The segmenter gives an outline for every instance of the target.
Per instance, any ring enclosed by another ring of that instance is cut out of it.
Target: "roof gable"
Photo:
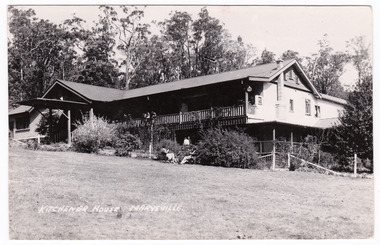
[[[123,99],[124,95],[127,91],[117,89],[98,86],[91,85],[72,82],[61,80],[57,80],[48,90],[41,98],[46,98],[59,99],[59,94],[54,90],[63,90],[67,91],[72,94],[70,100],[77,101],[87,101],[85,102],[95,101],[106,102]],[[68,96],[67,92],[65,96]]]
[[[313,92],[309,85],[308,84],[295,68],[292,66],[283,72],[284,84],[285,86],[309,92]]]

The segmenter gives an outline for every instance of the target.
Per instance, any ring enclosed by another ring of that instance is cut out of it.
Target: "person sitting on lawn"
[[[160,151],[161,159],[164,159],[162,160],[166,161],[173,163],[176,163],[177,161],[177,160],[174,153],[170,152],[168,148],[167,150],[164,145],[163,148],[162,147]]]
[[[191,151],[190,150],[189,154],[184,157],[180,163],[182,165],[186,163],[192,163],[194,162],[195,150]]]

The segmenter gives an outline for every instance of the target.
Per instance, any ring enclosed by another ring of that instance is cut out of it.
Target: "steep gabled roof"
[[[14,115],[18,114],[27,113],[31,112],[33,109],[33,108],[34,107],[25,105],[22,105],[18,106],[18,107],[14,109],[9,111],[8,114],[9,115]]]

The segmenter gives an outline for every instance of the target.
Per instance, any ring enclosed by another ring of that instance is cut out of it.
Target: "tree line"
[[[57,78],[76,82],[121,89],[130,89],[243,68],[276,61],[276,55],[267,49],[257,55],[257,50],[251,43],[245,43],[241,37],[234,40],[221,21],[211,16],[206,7],[202,8],[195,19],[187,12],[173,11],[164,21],[154,21],[150,24],[144,23],[144,8],[125,6],[99,6],[99,19],[94,22],[91,28],[84,28],[85,20],[75,16],[57,25],[48,20],[39,19],[33,9],[24,10],[10,5],[8,24],[9,28],[8,49],[8,74],[9,106],[14,107],[17,101],[40,97]],[[330,45],[326,35],[318,41],[319,51],[309,57],[301,57],[297,51],[287,50],[277,58],[288,59],[297,59],[314,85],[319,92],[349,100],[346,111],[341,118],[342,126],[338,127],[335,136],[336,144],[350,145],[347,142],[357,142],[350,146],[350,150],[363,149],[363,140],[372,146],[372,65],[369,47],[362,36],[347,41],[347,52],[335,52]],[[342,74],[347,63],[353,64],[358,74],[358,78],[353,91],[344,90],[338,79]],[[341,146],[338,150],[347,149]],[[373,152],[371,148],[365,152]]]
[[[148,24],[143,22],[144,9],[125,6],[99,6],[99,18],[89,30],[83,27],[85,21],[76,16],[57,25],[48,20],[38,19],[33,9],[23,10],[10,6],[8,50],[9,90],[11,104],[19,100],[41,96],[48,86],[57,78],[83,83],[122,89],[131,89],[145,86],[238,69],[259,64],[274,62],[276,58],[274,53],[266,49],[259,56],[254,45],[245,43],[240,36],[235,41],[224,27],[223,23],[210,15],[206,7],[201,9],[195,20],[187,12],[173,11],[165,20]],[[353,59],[348,53],[334,52],[326,38],[319,41],[320,50],[310,57],[300,57],[297,51],[287,50],[278,58],[287,59],[295,58],[299,61],[318,90],[323,93],[346,98],[346,94],[338,79],[343,72],[344,65]],[[352,44],[357,47],[357,43]]]

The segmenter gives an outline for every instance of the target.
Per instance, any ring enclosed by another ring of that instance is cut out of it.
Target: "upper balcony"
[[[154,125],[169,125],[173,126],[173,128],[178,130],[183,129],[188,129],[200,127],[202,125],[206,126],[214,123],[217,125],[223,126],[245,124],[247,120],[246,111],[244,105],[238,105],[240,106],[222,107],[214,108],[194,111],[184,112],[174,113],[176,114],[158,115],[156,116],[153,122]],[[138,127],[150,125],[151,120],[147,119],[142,119],[132,119],[130,122],[131,127]]]

